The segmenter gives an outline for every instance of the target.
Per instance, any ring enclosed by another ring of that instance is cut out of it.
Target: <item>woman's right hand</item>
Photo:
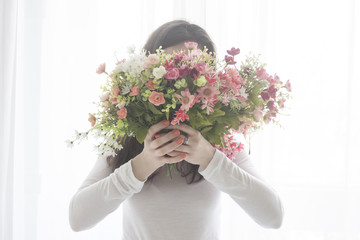
[[[166,155],[174,150],[183,143],[185,136],[181,135],[179,130],[174,130],[169,132],[165,134],[159,134],[159,132],[169,126],[169,121],[165,120],[154,125],[149,128],[147,135],[144,141],[144,148],[141,153],[131,160],[132,167],[135,177],[141,181],[145,181],[152,173],[160,167],[167,163],[171,164],[179,162],[186,158],[186,154],[180,152],[177,156],[172,155],[172,156]]]

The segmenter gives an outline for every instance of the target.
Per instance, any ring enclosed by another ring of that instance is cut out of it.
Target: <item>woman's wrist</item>
[[[199,164],[200,168],[199,166],[199,171],[201,171],[207,168],[207,167],[211,161],[214,155],[216,150],[215,148],[211,146],[210,150],[209,148],[209,153],[210,153],[207,158],[206,156],[201,163]]]
[[[151,175],[153,171],[151,166],[147,166],[147,162],[145,157],[144,157],[142,153],[141,153],[131,160],[132,168],[134,176],[140,181],[146,181],[147,178]],[[154,172],[156,170],[155,168]]]

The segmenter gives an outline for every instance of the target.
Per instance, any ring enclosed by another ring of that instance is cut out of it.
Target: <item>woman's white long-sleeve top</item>
[[[105,160],[99,159],[90,173],[72,199],[69,208],[69,220],[73,231],[79,231],[91,228],[122,204],[123,208],[123,240],[166,240],[173,239],[202,240],[219,239],[220,213],[220,196],[221,192],[227,193],[250,217],[260,225],[267,228],[279,228],[283,218],[283,209],[281,201],[277,193],[256,171],[248,154],[244,151],[237,154],[234,161],[230,160],[221,152],[217,150],[207,168],[198,171],[205,179],[197,183],[187,184],[186,179],[181,177],[179,173],[174,172],[172,181],[167,175],[166,167],[162,167],[152,181],[142,182],[135,177],[132,170],[131,160],[112,172]]]

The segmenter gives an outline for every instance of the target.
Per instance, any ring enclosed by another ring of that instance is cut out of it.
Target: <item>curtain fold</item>
[[[92,142],[85,143],[73,149],[66,149],[65,139],[71,138],[74,129],[83,130],[88,129],[87,114],[96,110],[92,102],[96,101],[103,79],[94,73],[97,65],[105,61],[110,65],[114,63],[114,50],[119,58],[126,54],[127,46],[134,44],[139,48],[143,45],[152,31],[161,24],[174,19],[186,19],[205,28],[216,44],[218,56],[222,57],[230,47],[240,47],[242,56],[250,52],[261,53],[261,60],[267,63],[269,71],[278,73],[283,81],[290,79],[293,85],[293,98],[289,116],[282,117],[283,129],[269,125],[252,137],[252,157],[259,170],[279,192],[285,207],[285,222],[280,230],[272,231],[261,229],[248,218],[237,205],[225,196],[223,207],[223,239],[277,239],[296,240],[300,239],[347,240],[359,239],[360,209],[360,178],[359,147],[360,121],[358,92],[360,88],[360,5],[357,0],[314,1],[310,0],[293,1],[281,0],[198,0],[141,0],[127,1],[105,0],[32,0],[0,0],[0,240],[91,239],[120,239],[121,209],[108,217],[93,229],[79,233],[72,232],[68,224],[68,202],[96,160],[96,153],[92,151]]]
[[[17,47],[18,4],[18,1],[7,0],[1,1],[0,16],[1,21],[0,28],[0,113],[0,188],[1,192],[0,197],[0,210],[1,214],[0,223],[0,239],[12,239],[13,233],[13,211],[14,161],[15,113],[15,103],[16,93],[15,89],[16,85]]]

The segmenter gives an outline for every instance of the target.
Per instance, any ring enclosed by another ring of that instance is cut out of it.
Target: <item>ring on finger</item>
[[[187,136],[186,136],[183,142],[183,145],[187,145],[188,144],[188,140],[189,140]]]

